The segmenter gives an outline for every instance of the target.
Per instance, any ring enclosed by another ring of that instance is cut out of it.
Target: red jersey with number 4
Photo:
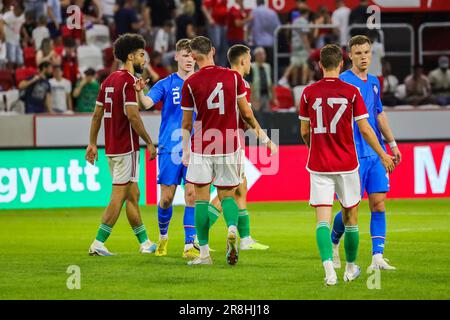
[[[118,70],[109,75],[103,82],[96,103],[104,108],[105,149],[106,156],[114,156],[128,154],[139,149],[139,137],[134,130],[131,125],[126,114],[125,105],[138,105],[134,88],[135,78],[131,73],[126,70]]]
[[[237,105],[237,100],[246,95],[246,90],[243,78],[238,72],[225,68],[217,66],[208,66],[202,68],[185,80],[182,90],[182,99],[181,103],[182,109],[196,112],[196,121],[194,125],[194,133],[191,148],[192,152],[205,155],[212,155],[231,154],[238,150],[240,145],[238,137],[238,124],[240,116]]]
[[[354,120],[358,121],[369,116],[363,99],[358,89],[354,86],[344,82],[336,78],[323,78],[323,79],[305,88],[301,98],[299,120],[310,121],[310,146],[307,167],[308,171],[315,173],[330,174],[348,173],[356,171],[359,166],[355,146],[353,130]]]

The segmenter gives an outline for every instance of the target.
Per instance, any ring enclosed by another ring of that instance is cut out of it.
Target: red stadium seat
[[[277,85],[276,87],[275,85],[275,94],[277,99],[279,103],[279,105],[275,105],[271,104],[271,109],[274,111],[286,111],[291,108],[296,106],[295,105],[294,98],[291,89],[287,88],[286,87]]]
[[[23,53],[24,65],[27,67],[31,67],[36,68],[36,51],[34,47],[33,46],[23,47]]]
[[[37,69],[36,68],[28,67],[21,67],[23,68],[16,69],[15,74],[16,86],[18,86],[21,81],[26,79],[36,74],[37,73]]]
[[[7,91],[13,88],[14,86],[14,79],[13,74],[11,71],[5,70],[0,70],[0,91]]]

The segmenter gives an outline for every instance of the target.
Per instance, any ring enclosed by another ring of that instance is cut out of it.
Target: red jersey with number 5
[[[235,152],[240,148],[240,143],[238,137],[238,124],[240,116],[237,104],[237,100],[246,95],[246,90],[244,81],[242,77],[238,72],[225,68],[217,66],[208,66],[202,68],[185,80],[182,90],[182,99],[181,103],[182,109],[196,112],[196,121],[194,125],[194,133],[191,148],[192,152],[205,155],[213,155],[230,154]]]
[[[353,128],[354,122],[369,117],[364,101],[357,87],[342,81],[337,78],[323,78],[323,79],[305,88],[301,98],[299,120],[310,121],[310,144],[307,168],[310,172],[322,174],[333,174],[348,173],[356,171],[359,165],[355,146]]]
[[[118,70],[109,75],[103,82],[96,103],[104,108],[105,150],[107,156],[114,156],[127,154],[139,149],[139,137],[131,126],[126,113],[125,105],[138,105],[134,88],[135,78],[128,70]]]

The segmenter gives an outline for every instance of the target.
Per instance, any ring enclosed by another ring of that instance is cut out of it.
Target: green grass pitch
[[[371,275],[365,272],[370,262],[369,214],[367,202],[363,202],[360,211],[360,249],[357,262],[362,267],[362,275],[356,282],[344,283],[342,279],[343,269],[338,270],[339,281],[336,286],[327,288],[323,284],[323,271],[315,241],[315,222],[313,210],[305,202],[249,204],[252,236],[271,247],[268,251],[241,251],[238,265],[228,266],[224,258],[226,230],[223,218],[212,228],[210,246],[217,251],[212,253],[214,266],[187,266],[181,255],[183,246],[182,207],[175,208],[170,230],[169,254],[166,258],[139,254],[136,239],[127,223],[124,210],[106,246],[119,255],[114,257],[88,257],[87,251],[99,224],[102,208],[55,210],[0,211],[0,299],[231,299],[450,299],[450,199],[429,200],[391,200],[387,202],[388,236],[385,255],[398,270],[381,272],[381,289],[368,290],[366,282]],[[157,233],[156,207],[143,207],[142,211],[145,223],[151,239],[155,241]],[[79,265],[81,273],[81,290],[68,290],[65,281],[71,275],[65,272],[70,265]],[[345,254],[341,245],[341,258]]]

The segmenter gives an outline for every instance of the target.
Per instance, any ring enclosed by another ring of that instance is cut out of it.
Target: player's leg
[[[195,188],[193,184],[189,183],[185,183],[185,204],[186,204],[184,212],[183,222],[185,234],[185,241],[184,250],[182,256],[183,258],[194,259],[199,257],[199,249],[194,244],[196,238],[195,219]]]
[[[372,261],[371,268],[389,270],[395,270],[395,268],[389,264],[383,256],[385,247],[386,229],[386,211],[385,204],[386,194],[389,190],[389,177],[381,163],[380,159],[377,157],[372,157],[372,165],[369,172],[367,191],[369,195],[369,206],[371,213],[370,229],[372,244]]]
[[[209,209],[209,215],[210,227],[217,221],[220,215],[220,213],[222,210],[222,208],[220,200],[218,196],[217,196],[210,202]]]
[[[130,185],[128,193],[128,197],[126,201],[126,211],[128,220],[133,231],[137,238],[140,245],[140,253],[151,253],[155,252],[156,248],[156,244],[149,240],[144,224],[143,224],[139,207],[140,192],[137,183],[133,182]]]
[[[332,208],[334,197],[334,180],[328,175],[322,175],[311,173],[310,176],[310,182],[311,186],[310,191],[310,205],[315,207],[316,217],[316,240],[325,273],[325,285],[335,285],[337,282],[337,276],[332,263],[332,244],[330,234],[330,225],[332,213]]]
[[[238,222],[237,226],[240,238],[240,250],[267,250],[269,247],[258,242],[251,237],[250,228],[250,219],[247,208],[247,180],[245,175],[241,184],[237,188],[235,194],[236,202],[238,206],[239,213]]]
[[[168,232],[169,226],[172,216],[173,211],[172,204],[176,189],[177,185],[170,185],[160,184],[160,188],[161,192],[160,200],[158,206],[158,225],[160,233],[159,238],[157,245],[157,249],[155,253],[156,256],[163,256],[167,255],[168,237]]]
[[[345,227],[344,245],[346,257],[346,266],[344,276],[344,281],[352,281],[359,277],[360,273],[360,268],[355,264],[358,252],[359,242],[358,213],[358,206],[361,200],[360,189],[361,191],[360,180],[358,172],[348,173],[349,174],[336,175],[335,179],[336,185],[336,193],[338,194],[342,209],[342,214]]]

